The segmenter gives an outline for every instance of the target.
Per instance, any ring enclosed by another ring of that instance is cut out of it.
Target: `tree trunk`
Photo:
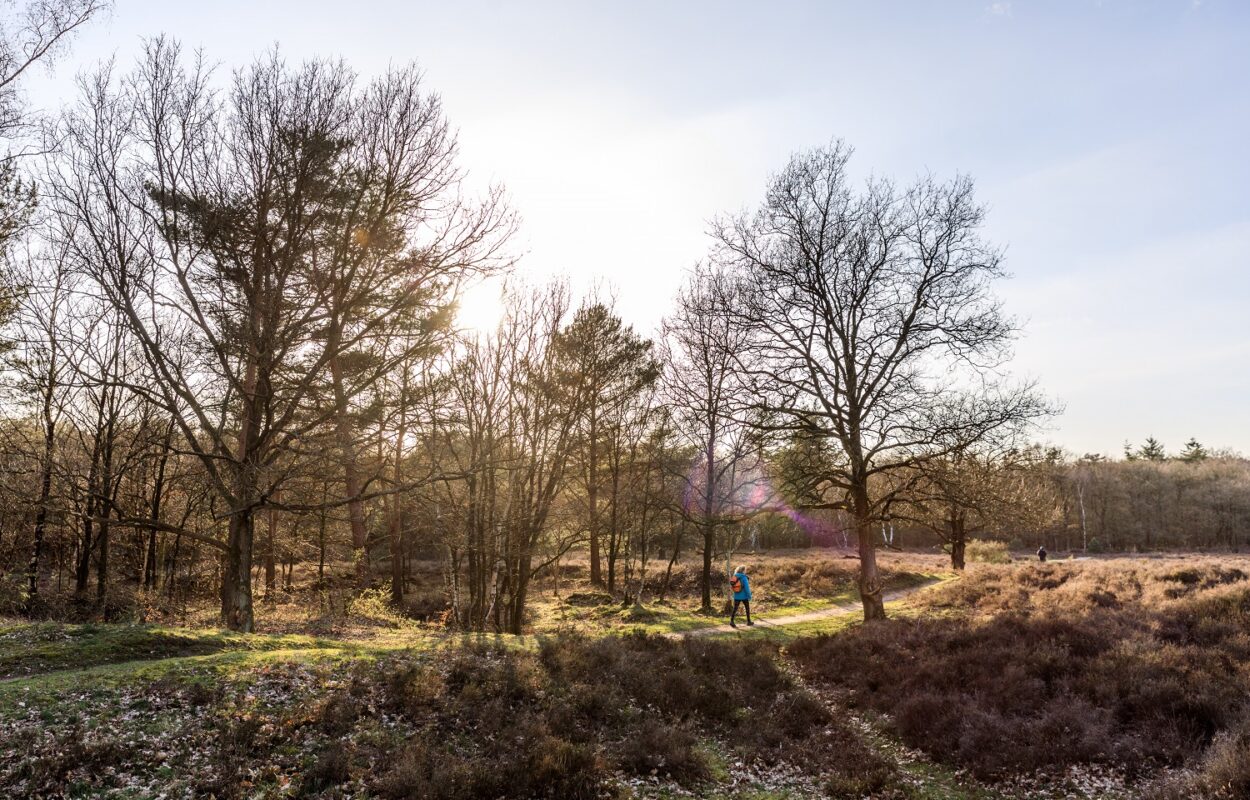
[[[404,598],[404,551],[402,533],[401,504],[397,496],[393,502],[394,507],[390,516],[389,527],[390,552],[391,560],[391,602],[397,608],[402,606]]]
[[[101,441],[98,433],[103,427],[103,406],[101,405],[97,417],[97,434],[94,438],[92,455],[85,488],[86,495],[83,501],[82,530],[81,541],[75,575],[75,598],[79,601],[85,600],[90,574],[90,561],[95,545],[95,516],[97,509],[97,484],[99,476],[99,466],[101,451]]]
[[[319,515],[318,544],[318,563],[317,567],[318,581],[317,579],[318,588],[324,587],[324,571],[326,560],[326,514],[324,510]]]
[[[703,523],[704,531],[703,562],[701,580],[701,610],[709,614],[712,610],[711,595],[711,578],[713,554],[715,541],[715,522],[710,515],[706,515]]]
[[[84,510],[77,562],[75,566],[75,598],[80,601],[85,600],[90,574],[90,562],[95,543],[94,532],[94,517],[95,504],[93,491],[89,490],[88,495],[84,502]]]
[[[608,539],[607,589],[610,594],[615,592],[616,584],[617,562],[619,555],[620,539],[618,535],[619,519],[618,507],[619,485],[619,463],[612,463],[612,474],[610,527]]]
[[[703,563],[701,582],[701,610],[706,613],[712,612],[711,595],[711,577],[713,554],[715,543],[715,520],[713,514],[715,467],[715,444],[714,428],[707,441],[704,455],[705,461],[705,479],[703,517],[704,534]]]
[[[97,542],[98,557],[97,562],[97,603],[103,609],[107,604],[107,586],[109,563],[110,529],[109,520],[113,511],[113,503],[115,499],[113,483],[113,446],[114,426],[111,417],[106,429],[107,438],[105,447],[101,483],[105,501],[102,505]]]
[[[862,484],[852,489],[852,511],[854,515],[859,550],[860,568],[859,586],[865,621],[871,621],[885,618],[882,587],[875,556],[875,545],[873,541],[872,521],[870,514],[871,507],[866,487]]]
[[[41,558],[43,549],[51,486],[53,453],[55,438],[55,424],[51,411],[53,385],[51,379],[44,393],[42,413],[44,425],[44,443],[41,467],[39,503],[34,526],[34,539],[31,558],[27,570],[29,588],[26,609],[28,614],[34,612],[38,602],[38,582]]]
[[[254,537],[254,512],[260,498],[259,427],[263,409],[263,398],[271,389],[267,377],[262,375],[252,351],[245,373],[242,392],[244,404],[239,434],[231,513],[229,518],[227,550],[222,565],[221,616],[228,629],[250,633],[255,629],[252,592],[252,576]]]
[[[180,550],[181,540],[181,534],[175,535],[173,544],[168,555],[165,580],[166,586],[166,592],[171,599],[175,596],[177,581],[177,564]]]
[[[391,602],[397,609],[403,605],[405,589],[403,522],[403,494],[391,495],[391,511],[389,523],[389,535],[391,562]],[[402,485],[403,475],[403,445],[407,430],[406,407],[402,404],[407,397],[409,380],[405,365],[400,396],[401,405],[399,413],[399,421],[396,433],[392,470],[393,486],[398,487]]]
[[[517,635],[521,635],[523,627],[525,606],[527,599],[532,561],[531,556],[527,554],[518,561],[515,577],[516,577],[508,621],[508,632]]]
[[[954,570],[961,571],[965,569],[965,557],[966,543],[961,525],[959,530],[952,530],[951,549],[951,563]]]
[[[673,551],[667,565],[665,576],[657,598],[661,601],[664,600],[670,586],[672,570],[677,559],[678,559],[683,536],[687,523],[687,519],[683,516],[679,524],[676,538],[673,545]]]
[[[150,592],[156,589],[157,533],[156,525],[160,522],[167,464],[173,433],[172,421],[167,428],[163,443],[161,456],[158,462],[154,482],[149,516],[153,525],[149,530],[146,555],[144,565],[143,587]]]
[[[336,355],[330,362],[330,369],[336,406],[336,430],[344,468],[344,479],[357,583],[362,589],[369,584],[370,576],[367,547],[367,530],[365,525],[364,504],[361,498],[362,488],[357,461],[357,457],[340,358]]]
[[[276,556],[275,543],[277,523],[275,509],[269,508],[266,512],[266,533],[264,570],[265,574],[265,600],[271,600],[276,590]]]
[[[222,617],[227,627],[231,630],[249,633],[254,631],[254,616],[252,602],[251,578],[253,545],[253,512],[250,506],[234,513],[230,516],[228,546],[223,566],[222,597]]]
[[[97,583],[96,592],[97,602],[101,608],[105,607],[107,600],[107,580],[109,564],[108,560],[109,554],[109,524],[108,520],[109,508],[103,511],[104,517],[100,523],[97,544],[98,555],[97,560]]]
[[[600,561],[597,498],[597,459],[598,455],[597,442],[597,412],[592,408],[590,413],[589,432],[589,449],[587,469],[587,495],[589,515],[590,561],[590,578],[593,585],[602,585]]]

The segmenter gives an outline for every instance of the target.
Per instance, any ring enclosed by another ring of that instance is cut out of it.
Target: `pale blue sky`
[[[906,181],[922,172],[972,174],[991,210],[989,235],[1007,248],[1012,279],[1001,290],[1010,311],[1026,322],[1014,369],[1035,378],[1068,408],[1046,436],[1075,451],[1119,452],[1122,441],[1154,435],[1176,450],[1189,436],[1250,454],[1250,4],[1236,0],[937,2],[631,2],[627,3],[199,2],[119,0],[112,17],[86,31],[53,76],[35,76],[29,91],[37,106],[56,106],[75,71],[115,53],[122,65],[132,61],[141,37],[166,31],[230,68],[278,41],[290,59],[340,54],[366,76],[392,62],[419,61],[460,133],[464,161],[476,185],[503,182],[525,221],[517,246],[523,270],[538,275],[568,273],[580,287],[601,279],[614,287],[623,315],[646,331],[664,314],[683,270],[707,253],[706,220],[757,202],[769,172],[782,167],[789,153],[842,137],[856,147],[856,170]]]

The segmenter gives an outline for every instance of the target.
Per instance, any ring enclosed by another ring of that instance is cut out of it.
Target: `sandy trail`
[[[692,630],[671,632],[664,635],[670,638],[694,637],[733,632],[745,633],[755,629],[771,627],[781,627],[794,624],[843,616],[858,613],[862,610],[862,606],[857,600],[814,611],[768,618],[754,617],[755,626],[747,626],[744,621],[735,628],[726,623]],[[882,601],[887,603],[899,600],[939,582],[934,579],[922,584],[885,593]]]

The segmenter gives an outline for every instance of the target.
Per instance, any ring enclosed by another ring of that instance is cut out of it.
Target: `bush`
[[[350,777],[350,760],[347,749],[339,743],[335,742],[326,745],[318,752],[309,768],[305,772],[303,782],[300,787],[300,796],[313,795],[327,788],[341,784]]]
[[[998,564],[1005,564],[1011,561],[1007,545],[1002,542],[986,540],[974,539],[968,542],[966,546],[966,559],[971,562]]]
[[[0,616],[18,616],[26,613],[27,602],[27,587],[26,578],[15,571],[8,574],[0,574]]]
[[[1146,800],[1193,800],[1197,798],[1208,798],[1212,800],[1236,800],[1240,798],[1250,797],[1250,724],[1243,723],[1234,731],[1226,732],[1217,737],[1203,756],[1196,769],[1166,778],[1152,786],[1145,796]]]
[[[391,604],[391,591],[389,581],[376,588],[363,589],[348,602],[346,610],[349,616],[361,618],[373,624],[397,628],[409,626],[413,622],[397,612]]]
[[[647,716],[642,723],[629,733],[616,752],[617,766],[628,773],[640,775],[655,774],[669,777],[684,783],[688,783],[707,779],[711,773],[706,759],[697,749],[698,739],[691,731]]]

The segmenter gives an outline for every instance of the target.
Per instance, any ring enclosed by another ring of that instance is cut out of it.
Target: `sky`
[[[316,56],[341,56],[366,78],[396,64],[416,61],[459,132],[462,164],[475,191],[502,184],[523,222],[513,247],[529,277],[567,276],[576,289],[615,296],[621,315],[643,333],[654,331],[689,268],[707,255],[709,220],[758,205],[770,176],[794,153],[842,138],[856,149],[851,171],[860,178],[971,175],[990,210],[985,236],[1005,248],[1009,279],[997,288],[1006,308],[1022,325],[1012,372],[1032,379],[1065,410],[1039,436],[1072,451],[1118,454],[1125,443],[1154,436],[1175,452],[1190,438],[1250,455],[1250,4],[1241,0],[1010,0],[884,2],[444,2],[363,0],[331,2],[118,0],[112,14],[83,31],[52,73],[32,75],[26,90],[33,105],[51,111],[74,95],[73,76],[108,58],[132,64],[144,38],[166,32],[220,65],[222,77],[276,44],[292,63]],[[467,299],[465,317],[489,315],[488,290]]]

